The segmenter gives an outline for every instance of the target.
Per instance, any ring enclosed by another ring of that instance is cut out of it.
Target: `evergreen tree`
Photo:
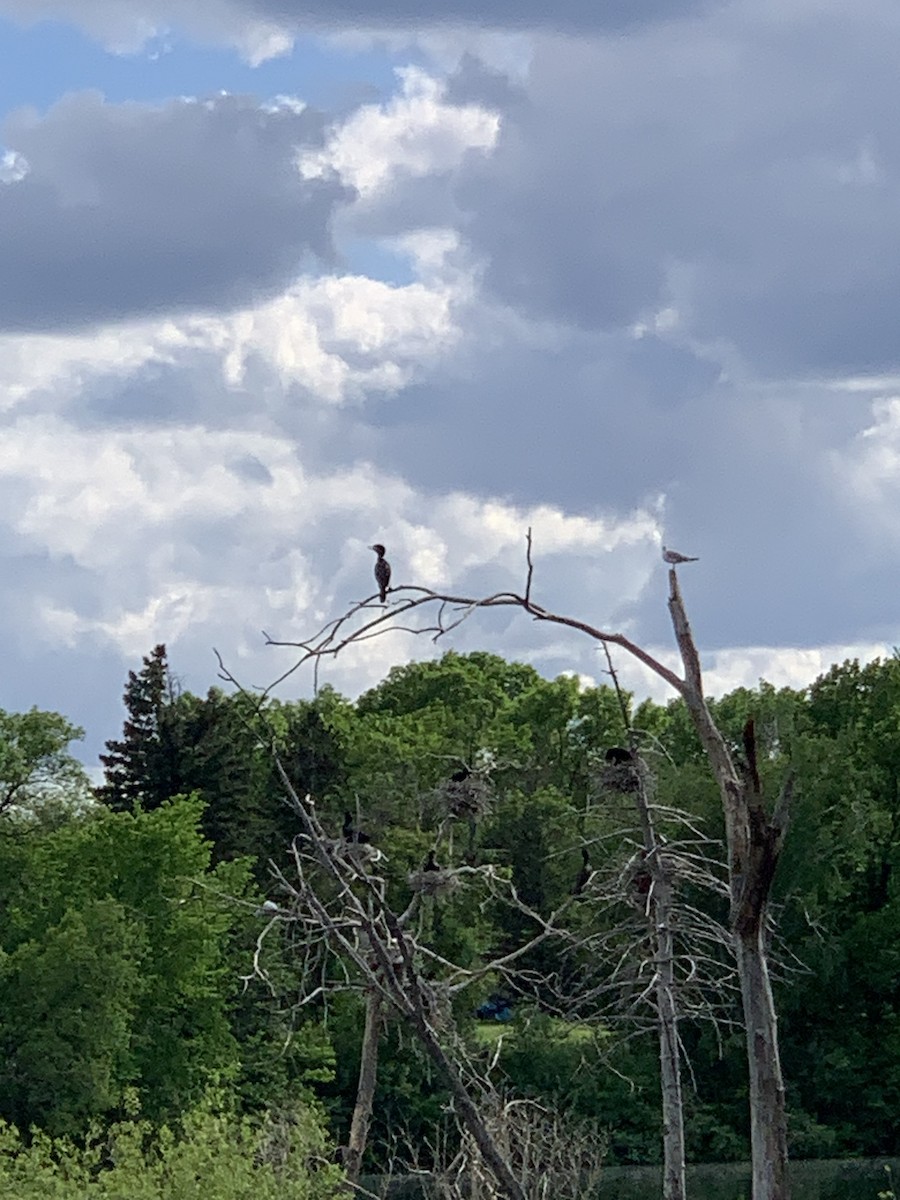
[[[144,660],[141,672],[130,671],[124,695],[124,702],[127,712],[122,739],[107,741],[108,753],[99,757],[105,769],[106,783],[97,789],[97,798],[115,811],[152,810],[171,797],[184,791],[178,770],[177,755],[167,710],[171,708],[175,691],[167,660],[165,645],[159,643]]]

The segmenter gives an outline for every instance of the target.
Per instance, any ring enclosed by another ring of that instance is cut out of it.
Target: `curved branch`
[[[602,630],[582,620],[551,611],[530,599],[531,561],[525,595],[503,590],[480,598],[441,592],[416,585],[401,585],[391,590],[399,601],[387,611],[348,629],[353,617],[369,608],[373,601],[371,597],[352,606],[343,616],[329,622],[312,637],[302,641],[277,639],[264,632],[267,646],[298,648],[302,653],[295,663],[264,690],[265,696],[308,661],[337,656],[349,646],[389,632],[407,632],[417,636],[430,633],[436,642],[478,610],[502,607],[518,607],[536,620],[573,629],[600,643],[619,646],[665,681],[682,696],[687,696],[688,683],[624,634]],[[417,627],[399,623],[398,618],[431,605],[438,606],[437,623]],[[458,615],[451,621],[445,621],[444,612],[448,607],[454,609]]]

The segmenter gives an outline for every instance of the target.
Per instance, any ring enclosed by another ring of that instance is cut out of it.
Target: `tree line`
[[[601,929],[611,947],[640,904],[641,875],[628,780],[606,756],[637,736],[661,809],[689,814],[703,832],[712,868],[725,833],[720,798],[684,701],[636,703],[609,686],[583,688],[573,677],[545,680],[532,668],[480,652],[400,667],[353,703],[324,686],[314,701],[266,701],[214,689],[201,698],[180,689],[160,645],[127,679],[123,735],[107,746],[104,784],[91,790],[69,748],[81,732],[54,713],[0,714],[0,1117],[22,1137],[85,1138],[128,1122],[180,1130],[210,1108],[234,1121],[328,1130],[335,1145],[347,1145],[356,1103],[366,998],[312,951],[295,922],[282,922],[261,942],[271,908],[287,911],[299,823],[284,786],[313,799],[322,831],[339,843],[348,819],[383,859],[378,868],[393,907],[403,910],[432,852],[441,868],[488,872],[497,885],[491,896],[463,887],[426,895],[416,918],[419,939],[435,957],[473,971],[533,939],[535,919],[565,908],[568,930]],[[788,1135],[794,1157],[896,1153],[900,1064],[897,857],[900,840],[900,660],[838,665],[806,689],[742,688],[708,705],[736,760],[747,757],[746,728],[752,718],[757,782],[776,794],[789,766],[794,782],[792,824],[773,883],[771,953],[787,1090]],[[613,972],[612,962],[586,961],[585,942],[543,940],[522,957],[514,980],[488,975],[453,999],[454,1019],[473,1061],[488,1061],[504,1095],[552,1108],[603,1139],[607,1161],[656,1162],[660,1153],[659,1050],[625,1002],[585,1017],[576,1002]],[[746,1062],[737,996],[724,990],[710,1020],[685,1021],[679,1029],[690,1077],[684,1094],[688,1157],[704,1161],[747,1157]],[[447,1105],[446,1083],[398,1022],[384,1023],[364,1167],[378,1174],[405,1160],[431,1166]],[[693,909],[724,920],[725,900],[684,886]],[[324,1142],[308,1161],[308,1178],[332,1187]],[[662,814],[660,834],[674,845],[677,821]],[[579,875],[588,863],[595,882],[578,895]],[[513,888],[518,904],[505,903],[500,886]]]

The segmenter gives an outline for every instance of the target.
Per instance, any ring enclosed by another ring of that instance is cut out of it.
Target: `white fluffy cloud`
[[[462,301],[461,289],[442,281],[392,286],[363,276],[326,277],[301,281],[273,300],[229,314],[181,317],[105,327],[87,334],[0,336],[0,410],[49,402],[58,406],[76,401],[99,386],[118,386],[148,367],[161,366],[187,370],[202,362],[234,389],[243,383],[250,363],[258,363],[279,383],[278,397],[293,387],[301,388],[319,403],[336,404],[374,393],[392,392],[413,381],[426,363],[437,361],[451,349],[461,335],[454,316],[454,304]],[[151,407],[143,415],[153,419]]]
[[[657,525],[648,512],[592,518],[567,515],[548,505],[530,509],[459,495],[425,495],[365,462],[346,470],[320,472],[303,465],[291,440],[268,435],[189,428],[82,433],[53,418],[30,418],[7,428],[0,457],[0,491],[17,499],[8,522],[22,552],[45,555],[47,575],[31,601],[32,633],[50,646],[71,647],[82,638],[112,642],[124,658],[132,659],[158,640],[166,640],[192,660],[213,641],[259,663],[261,647],[248,632],[265,628],[287,638],[304,635],[372,589],[370,540],[379,536],[390,546],[397,581],[466,588],[490,577],[494,589],[522,585],[524,529],[533,525],[542,572],[577,573],[579,561],[600,558],[608,564],[606,584],[595,577],[583,600],[597,613],[620,604],[622,586],[639,593],[656,558]],[[69,598],[66,570],[81,573],[80,603]],[[365,672],[351,681],[357,687],[375,680]]]
[[[445,84],[417,67],[398,69],[401,91],[385,104],[362,106],[337,128],[322,150],[306,152],[299,162],[304,178],[319,178],[335,171],[362,196],[385,189],[399,173],[417,177],[456,167],[465,153],[473,149],[489,151],[495,144],[499,128],[499,117],[478,104],[449,105],[444,102]]]

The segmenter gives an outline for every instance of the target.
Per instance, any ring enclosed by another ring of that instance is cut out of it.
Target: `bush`
[[[0,1197],[21,1200],[195,1200],[199,1194],[206,1200],[331,1200],[340,1194],[342,1173],[325,1159],[328,1149],[323,1128],[312,1111],[302,1109],[287,1116],[254,1121],[216,1112],[208,1105],[185,1118],[178,1133],[165,1126],[156,1133],[147,1121],[123,1121],[91,1136],[85,1145],[35,1132],[28,1144],[14,1127],[0,1122]]]

